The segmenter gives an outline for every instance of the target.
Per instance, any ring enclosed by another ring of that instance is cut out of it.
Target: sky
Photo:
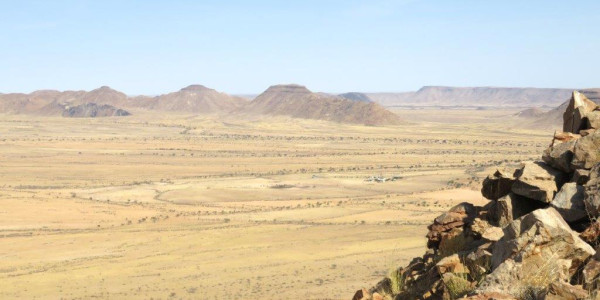
[[[256,94],[274,84],[295,83],[304,85],[313,91],[334,92],[389,92],[412,91],[427,85],[461,86],[546,87],[578,88],[600,87],[600,1],[427,0],[325,0],[283,1],[265,0],[243,1],[110,1],[34,1],[0,0],[0,92],[30,92],[37,89],[90,90],[105,85],[132,95],[155,95],[175,91],[191,84],[199,84],[232,94]]]

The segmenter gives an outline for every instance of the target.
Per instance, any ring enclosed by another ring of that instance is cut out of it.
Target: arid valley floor
[[[494,164],[514,164],[537,158],[553,137],[549,129],[522,127],[512,110],[395,110],[408,124],[384,127],[372,127],[276,117],[247,120],[209,116],[167,115],[145,113],[119,118],[74,119],[55,117],[38,118],[18,115],[0,115],[0,298],[56,299],[125,298],[158,299],[350,299],[356,287],[374,285],[393,266],[401,265],[424,251],[426,226],[437,214],[460,202],[486,203],[478,190],[480,182]],[[395,181],[380,182],[366,181],[370,176],[397,177]]]

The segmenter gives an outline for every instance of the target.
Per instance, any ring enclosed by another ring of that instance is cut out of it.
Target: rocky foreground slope
[[[484,180],[481,192],[490,202],[482,207],[466,203],[459,204],[436,218],[428,228],[426,253],[421,257],[414,258],[407,266],[398,268],[374,287],[357,291],[352,299],[533,299],[600,299],[600,256],[597,252],[600,242],[600,134],[600,107],[578,92],[574,92],[563,114],[563,132],[556,133],[548,149],[544,152],[540,161],[526,162],[517,170],[498,169]]]

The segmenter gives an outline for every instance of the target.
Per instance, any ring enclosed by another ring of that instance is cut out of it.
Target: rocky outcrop
[[[128,116],[131,114],[129,112],[106,104],[102,105],[99,105],[95,103],[87,103],[85,104],[79,105],[71,107],[65,107],[62,113],[62,117],[79,118],[91,118],[100,117],[123,116]]]
[[[579,92],[574,91],[572,95],[571,99],[567,108],[563,115],[563,131],[566,132],[579,133],[579,131],[586,128],[588,120],[587,115],[594,111],[598,107],[594,102],[589,100],[585,95]]]
[[[571,182],[563,185],[560,191],[556,195],[550,204],[559,212],[565,221],[570,222],[575,222],[587,217],[588,216],[584,202],[584,187],[575,182]]]
[[[511,190],[512,186],[516,180],[513,172],[505,169],[497,169],[494,173],[488,176],[483,182],[481,192],[484,197],[491,200],[497,200],[502,197],[506,196]]]
[[[482,207],[464,203],[454,207],[434,220],[427,235],[427,252],[421,257],[415,258],[408,266],[400,268],[389,277],[380,282],[378,290],[365,290],[360,299],[376,299],[375,295],[388,299],[534,299],[600,299],[600,254],[595,251],[600,244],[600,131],[596,130],[595,120],[599,107],[575,91],[564,114],[564,132],[556,133],[549,147],[542,155],[543,161],[526,162],[518,169],[513,171],[499,168],[484,180],[481,192],[490,202]],[[395,285],[387,291],[380,288],[387,283]]]
[[[516,194],[545,203],[550,203],[554,196],[566,179],[566,175],[560,171],[552,168],[548,165],[542,162],[529,162],[524,164],[518,174],[516,182],[513,185],[511,191]]]

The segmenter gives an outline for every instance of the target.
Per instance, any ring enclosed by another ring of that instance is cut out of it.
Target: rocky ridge
[[[600,204],[600,111],[600,107],[579,92],[574,92],[563,114],[563,132],[557,132],[540,161],[526,162],[516,170],[508,170],[500,167],[483,181],[481,192],[491,202],[481,207],[466,203],[459,204],[436,218],[428,228],[426,253],[421,257],[414,258],[407,266],[398,268],[372,288],[358,290],[352,300],[414,299],[600,299]]]

